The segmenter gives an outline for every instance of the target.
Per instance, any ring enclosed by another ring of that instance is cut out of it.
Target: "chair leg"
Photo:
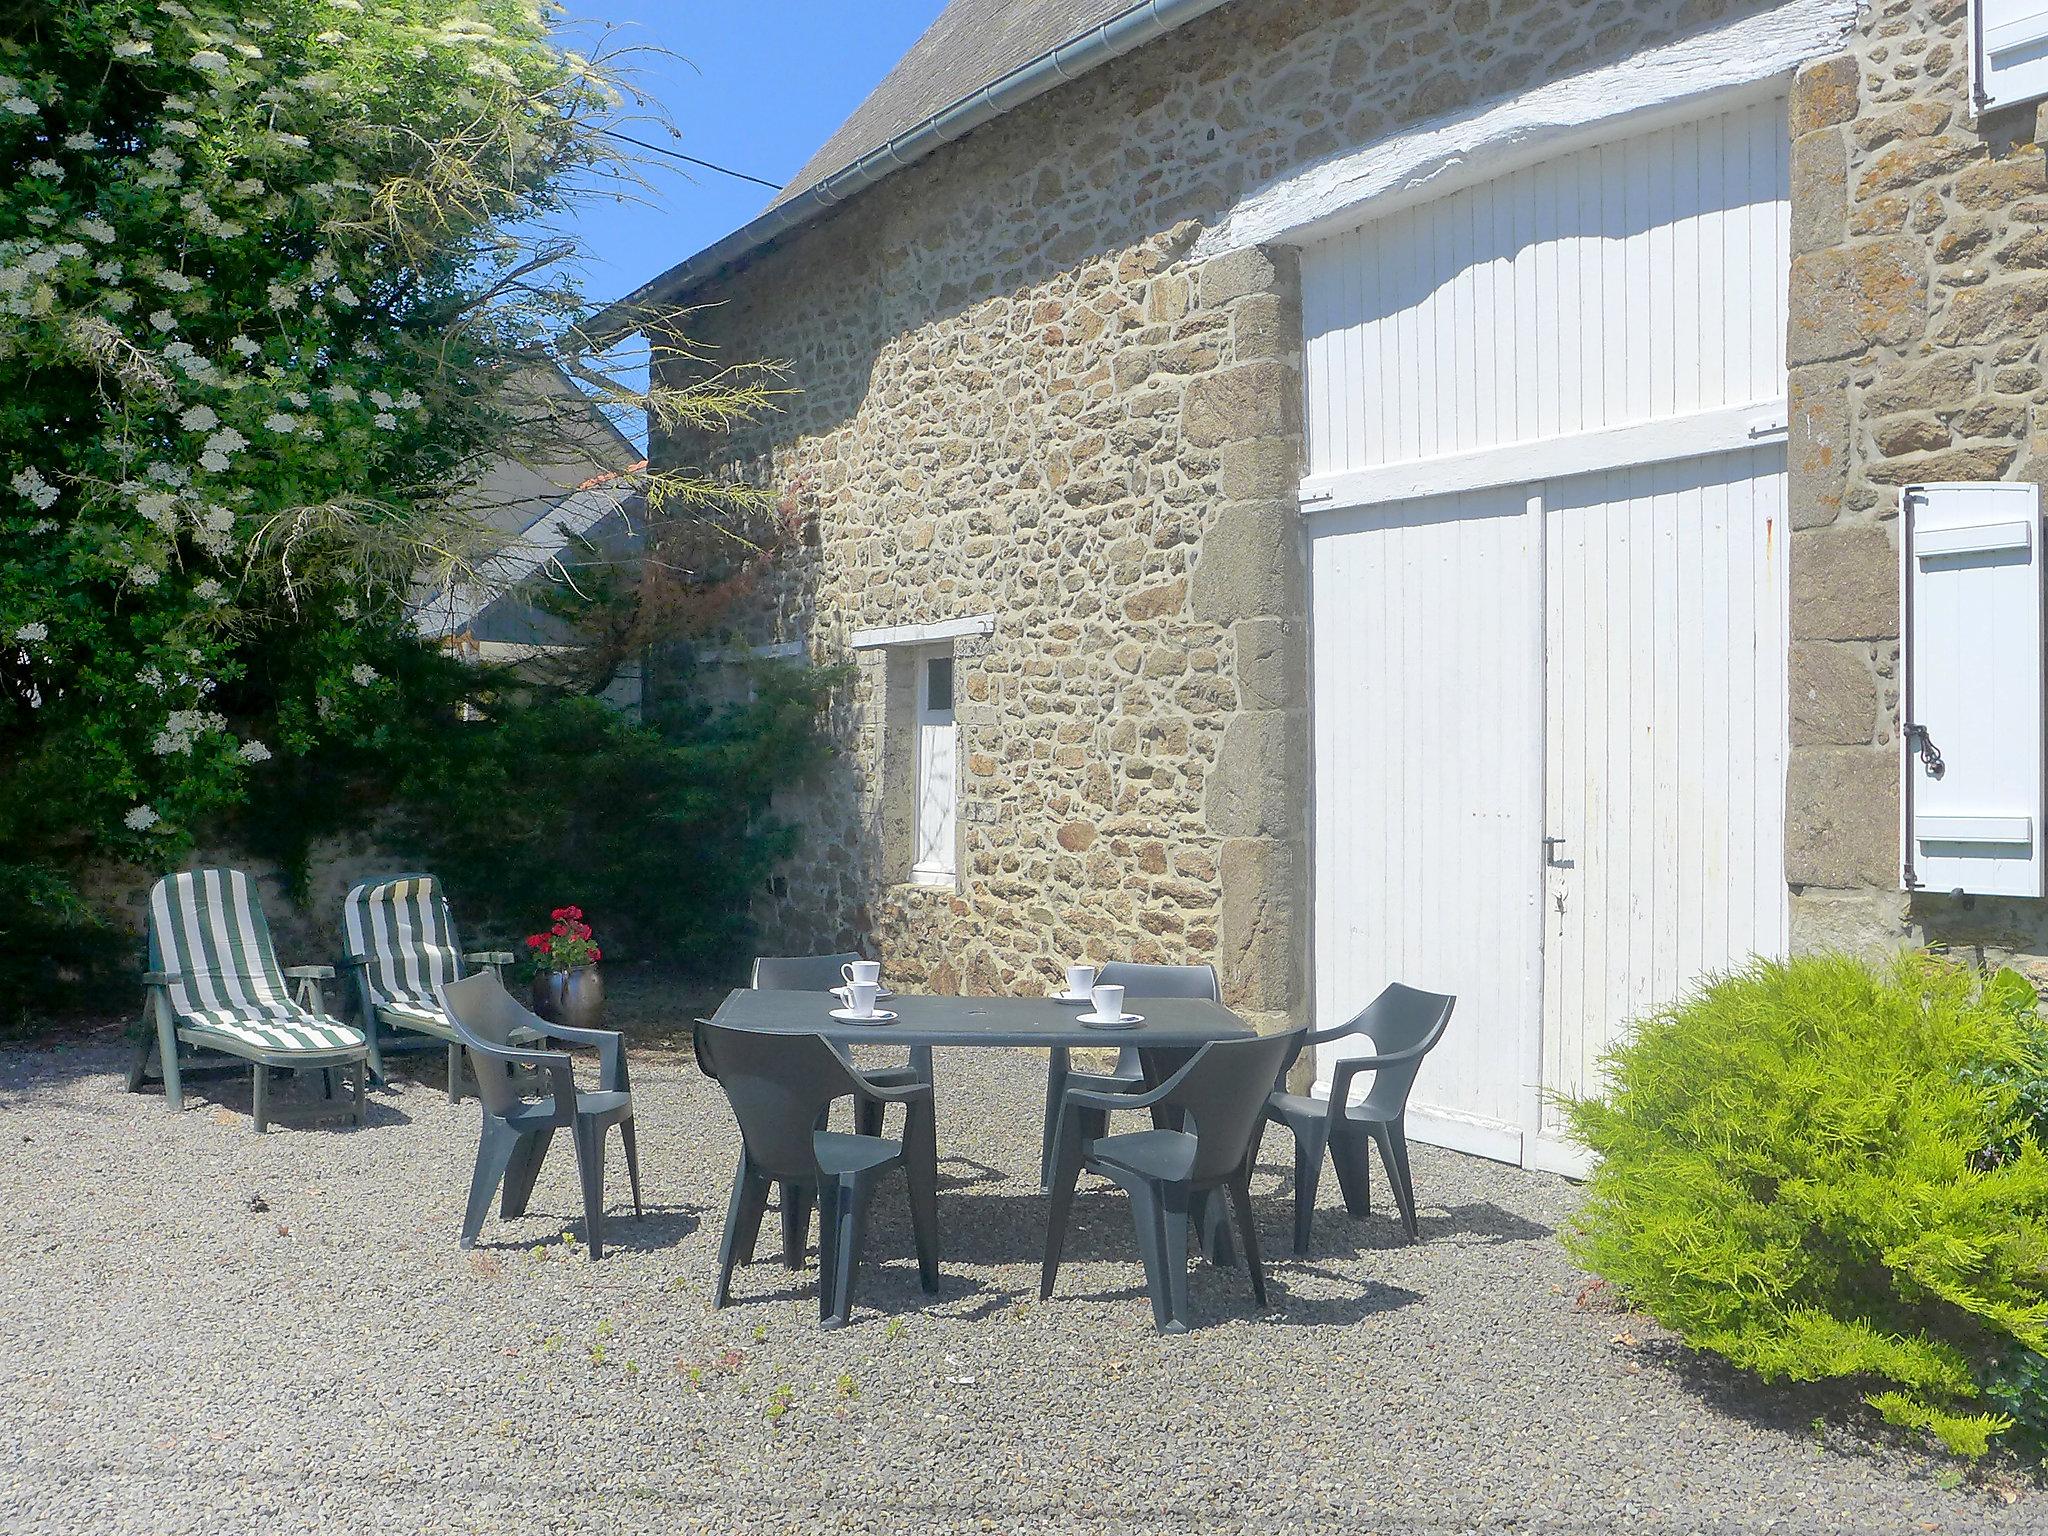
[[[458,1103],[462,1096],[462,1049],[458,1044],[451,1042],[447,1046],[446,1089],[447,1099],[450,1104]]]
[[[839,1211],[844,1192],[837,1178],[822,1181],[814,1193],[818,1217],[819,1276],[818,1281],[820,1327],[830,1327],[836,1310],[834,1301],[839,1239]]]
[[[136,1049],[131,1061],[126,1083],[127,1091],[133,1093],[142,1091],[147,1079],[150,1056],[155,1046],[156,1031],[145,1013],[142,1029],[137,1040]]]
[[[1057,1130],[1053,1166],[1048,1180],[1049,1196],[1045,1249],[1041,1273],[1040,1300],[1051,1298],[1061,1258],[1077,1180],[1082,1169],[1081,1142],[1081,1112],[1069,1107],[1062,1114]]]
[[[514,1218],[526,1215],[532,1189],[554,1135],[554,1127],[549,1127],[522,1137],[504,1178],[501,1217]]]
[[[785,1181],[782,1186],[781,1217],[784,1265],[790,1270],[797,1271],[803,1268],[808,1245],[809,1223],[814,1202],[812,1186],[796,1181]]]
[[[630,1118],[621,1122],[619,1128],[629,1176],[630,1185],[636,1220],[643,1218],[643,1211],[637,1153],[637,1139],[634,1121]]]
[[[372,1077],[379,1083],[388,1083],[383,1057],[379,1027],[373,1009],[366,1006],[361,1010],[366,1044],[368,1068]]]
[[[933,1108],[929,1103],[908,1105],[905,1130],[905,1167],[912,1224],[921,1287],[928,1295],[937,1293],[939,1281],[939,1244],[935,1128]]]
[[[594,1262],[602,1258],[603,1228],[603,1144],[602,1131],[579,1117],[574,1130],[586,1232],[585,1239],[590,1260]]]
[[[1262,1253],[1251,1202],[1248,1178],[1241,1174],[1226,1187],[1235,1218],[1239,1240],[1243,1248],[1256,1304],[1263,1310],[1268,1304],[1266,1282]]]
[[[1374,1139],[1377,1143],[1392,1187],[1405,1232],[1411,1242],[1419,1238],[1419,1225],[1403,1121],[1396,1120],[1374,1127]]]
[[[353,1088],[353,1121],[359,1128],[364,1124],[366,1109],[366,1082],[368,1071],[366,1062],[359,1060],[353,1064],[352,1072]]]
[[[842,1327],[849,1321],[865,1235],[867,1210],[872,1192],[872,1181],[868,1175],[857,1175],[840,1181],[835,1200],[832,1266],[833,1280],[831,1307],[821,1323],[824,1328]]]
[[[1052,1190],[1060,1116],[1066,1082],[1070,1071],[1070,1057],[1067,1048],[1054,1046],[1049,1055],[1044,1126],[1042,1133],[1041,1173],[1041,1191]]]
[[[1333,1117],[1327,1133],[1329,1156],[1338,1178],[1347,1213],[1362,1218],[1370,1214],[1370,1173],[1366,1147],[1368,1132],[1366,1126],[1348,1119],[1338,1120]]]
[[[1136,1235],[1144,1268],[1155,1329],[1163,1333],[1169,1330],[1173,1319],[1168,1271],[1169,1260],[1159,1190],[1147,1181],[1133,1177],[1132,1183],[1122,1184],[1130,1200]],[[1185,1251],[1183,1246],[1182,1261],[1184,1266]]]
[[[722,1308],[728,1304],[731,1278],[736,1264],[751,1261],[761,1219],[765,1211],[769,1181],[755,1172],[746,1154],[742,1151],[736,1173],[720,1247],[719,1268],[713,1296],[713,1308]]]
[[[1293,1235],[1294,1251],[1297,1256],[1304,1256],[1310,1247],[1314,1214],[1320,1177],[1328,1146],[1327,1121],[1319,1127],[1294,1127],[1294,1218]]]
[[[522,1138],[507,1126],[492,1121],[486,1116],[480,1136],[478,1152],[460,1238],[460,1246],[465,1249],[473,1247],[492,1198],[505,1178],[507,1170]]]
[[[1230,1234],[1228,1217],[1223,1196],[1202,1190],[1192,1195],[1190,1201],[1190,1215],[1197,1235],[1200,1253],[1213,1268],[1235,1268],[1236,1255]]]
[[[257,1133],[264,1133],[268,1130],[270,1079],[270,1067],[261,1063],[255,1063],[252,1068],[252,1128]]]
[[[1171,1333],[1187,1332],[1188,1296],[1187,1292],[1188,1244],[1191,1216],[1191,1196],[1185,1184],[1168,1184],[1161,1189],[1160,1222],[1163,1247],[1163,1264],[1167,1286],[1169,1321],[1163,1331]]]

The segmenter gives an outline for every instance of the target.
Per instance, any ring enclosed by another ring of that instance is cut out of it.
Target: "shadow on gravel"
[[[1831,1457],[1845,1461],[1878,1463],[1894,1470],[1902,1454],[1940,1459],[1916,1437],[1881,1423],[1863,1401],[1860,1388],[1843,1381],[1773,1384],[1741,1371],[1715,1355],[1692,1350],[1675,1338],[1646,1339],[1629,1353],[1646,1368],[1662,1371],[1707,1407],[1757,1428],[1794,1438]],[[1982,1477],[2004,1477],[2037,1491],[2048,1491],[2048,1463],[2031,1468],[2014,1459],[1993,1457],[1973,1469]]]
[[[705,1214],[703,1206],[645,1203],[643,1216],[635,1218],[628,1195],[607,1189],[602,1241],[606,1251],[657,1251],[673,1247],[700,1229]],[[575,1234],[580,1244],[583,1236],[581,1206],[564,1206],[560,1212],[530,1207],[521,1221],[538,1220],[558,1225],[562,1232]],[[472,1251],[521,1252],[535,1247],[539,1240],[530,1236],[516,1239],[500,1235],[494,1237],[488,1221]],[[459,1212],[449,1227],[451,1242],[460,1228]]]

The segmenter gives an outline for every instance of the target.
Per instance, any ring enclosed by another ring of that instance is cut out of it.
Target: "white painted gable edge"
[[[1287,173],[1240,197],[1221,222],[1203,233],[1191,254],[1197,260],[1260,244],[1302,245],[1339,233],[1406,206],[1523,168],[1560,153],[1735,107],[1778,89],[1803,62],[1840,51],[1858,13],[1858,0],[1791,0],[1785,4],[1646,51],[1629,58],[1508,97],[1471,112],[1441,118]]]

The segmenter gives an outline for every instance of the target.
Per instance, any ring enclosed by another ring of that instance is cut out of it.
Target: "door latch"
[[[1908,749],[1916,752],[1928,777],[1939,779],[1945,775],[1945,763],[1942,756],[1925,727],[1917,724],[1907,724],[1902,729]]]
[[[1542,840],[1546,865],[1550,867],[1564,867],[1563,862],[1557,858],[1557,851],[1567,840],[1559,836],[1544,836]]]

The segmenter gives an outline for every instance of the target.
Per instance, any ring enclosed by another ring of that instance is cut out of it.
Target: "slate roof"
[[[868,97],[812,157],[770,204],[772,208],[798,195],[935,114],[1057,46],[1134,7],[1137,0],[953,0]]]

